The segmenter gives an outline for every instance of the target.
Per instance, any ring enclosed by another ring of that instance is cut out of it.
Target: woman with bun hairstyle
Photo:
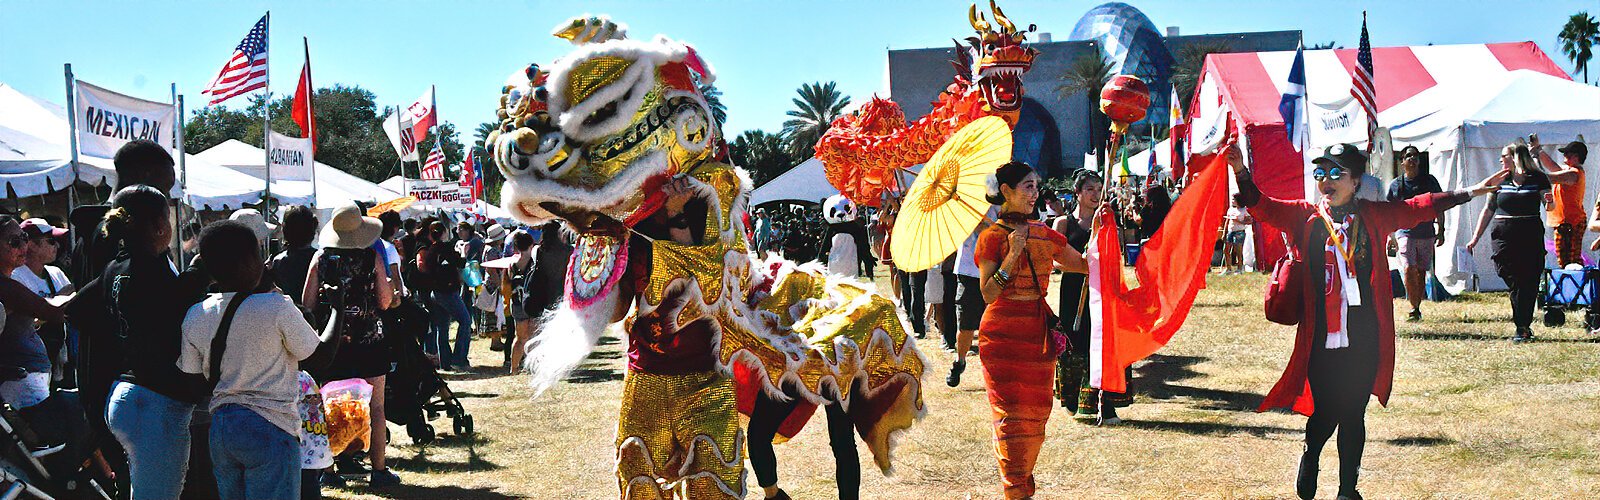
[[[191,437],[189,428],[195,405],[206,396],[208,386],[202,376],[181,372],[177,364],[182,338],[181,325],[189,307],[203,297],[205,285],[179,278],[168,252],[174,233],[169,217],[168,197],[153,187],[136,184],[116,192],[102,223],[104,241],[116,247],[115,256],[101,276],[107,305],[111,308],[113,342],[121,345],[123,354],[119,377],[111,389],[106,414],[109,429],[127,452],[131,482],[130,498],[163,500],[179,498],[189,461]]]
[[[1060,349],[1050,330],[1055,325],[1045,298],[1053,268],[1069,273],[1086,274],[1088,269],[1084,255],[1069,245],[1067,238],[1034,218],[1033,208],[1039,192],[1040,178],[1026,162],[1010,162],[1000,167],[989,179],[988,202],[1000,207],[999,220],[979,234],[974,253],[983,297],[988,304],[978,329],[979,350],[986,390],[992,411],[997,457],[1006,499],[1031,498],[1035,491],[1033,469],[1043,441],[1046,422],[1052,409],[1055,360]]]

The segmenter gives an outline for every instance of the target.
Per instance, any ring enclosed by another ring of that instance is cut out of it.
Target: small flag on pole
[[[1371,138],[1376,134],[1378,126],[1375,94],[1373,57],[1368,32],[1365,12],[1364,11],[1356,65],[1353,69],[1353,79],[1351,93],[1363,109],[1367,117],[1368,133],[1368,151],[1372,146]]]
[[[210,105],[217,105],[239,95],[263,88],[267,85],[267,47],[268,17],[263,16],[236,48],[232,56],[216,78],[202,92],[211,96]]]
[[[443,174],[445,159],[440,143],[436,141],[433,148],[430,152],[421,170],[421,180],[443,180]]]
[[[1305,152],[1305,135],[1307,131],[1308,119],[1305,106],[1306,100],[1306,84],[1304,62],[1303,46],[1297,48],[1288,78],[1287,84],[1281,98],[1278,109],[1282,117],[1286,133],[1291,144],[1297,152]]]
[[[294,98],[292,116],[303,132],[303,137],[312,139],[313,152],[316,148],[317,138],[313,102],[314,87],[312,82],[308,43],[306,41],[306,57]]]

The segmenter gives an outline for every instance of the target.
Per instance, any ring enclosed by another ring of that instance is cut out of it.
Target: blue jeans
[[[108,427],[128,454],[131,500],[169,500],[180,497],[189,460],[190,436],[189,429],[194,405],[177,401],[146,388],[119,380],[113,385],[106,412]]]
[[[299,438],[277,427],[249,408],[233,404],[225,404],[214,410],[210,432],[211,454],[220,498],[225,500],[242,499],[295,499],[300,497],[301,478]]]
[[[449,291],[435,291],[430,293],[431,312],[433,320],[437,349],[442,365],[451,366],[468,366],[468,351],[473,333],[471,320],[468,310],[455,290]],[[458,325],[453,351],[449,342],[450,324],[452,320]]]

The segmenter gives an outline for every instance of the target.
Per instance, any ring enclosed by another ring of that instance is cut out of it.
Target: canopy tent
[[[1570,78],[1533,42],[1504,43],[1374,48],[1372,52],[1378,124],[1390,128],[1398,146],[1413,143],[1426,150],[1432,137],[1471,118],[1473,95],[1480,101],[1496,87],[1483,84],[1503,80],[1513,71],[1529,70],[1562,79]],[[1308,157],[1293,149],[1278,109],[1295,51],[1208,54],[1188,112],[1190,149],[1203,158],[1192,158],[1188,163],[1201,165],[1209,148],[1229,136],[1237,138],[1254,173],[1254,181],[1266,195],[1288,199],[1304,199],[1312,188],[1306,175]],[[1341,142],[1364,145],[1366,141],[1366,115],[1350,94],[1351,72],[1357,55],[1354,49],[1304,51],[1310,151]],[[1284,254],[1277,232],[1262,231],[1256,242],[1260,262],[1270,262]],[[1560,111],[1530,107],[1522,118],[1530,133],[1538,131],[1544,113]],[[1390,172],[1372,172],[1382,178]],[[1450,220],[1458,220],[1461,209]]]
[[[66,188],[75,180],[92,185],[115,184],[116,176],[112,159],[80,155],[76,178],[71,160],[70,135],[66,112],[63,107],[23,94],[7,84],[0,83],[0,184],[19,197],[37,196]],[[187,191],[189,202],[196,207],[214,209],[234,208],[261,200],[261,186],[251,186],[251,178],[206,162],[187,154],[185,164],[189,171]]]
[[[314,204],[310,201],[313,194],[311,181],[296,181],[276,180],[272,182],[272,195],[287,204],[312,204],[320,212],[325,212],[360,201],[367,202],[382,202],[403,196],[398,192],[389,190],[336,168],[320,162],[314,162],[316,187]],[[260,186],[265,184],[264,153],[262,149],[235,139],[230,139],[195,155],[200,158],[247,176]],[[290,198],[301,201],[289,202]]]
[[[1445,189],[1459,189],[1476,183],[1501,168],[1499,158],[1501,148],[1536,132],[1554,161],[1560,163],[1563,156],[1552,148],[1582,138],[1591,153],[1600,146],[1600,88],[1531,71],[1519,70],[1499,78],[1476,81],[1473,87],[1482,91],[1481,95],[1462,99],[1458,112],[1430,123],[1419,122],[1414,135],[1396,134],[1398,142],[1413,144],[1430,153],[1430,169]],[[1496,273],[1489,251],[1481,250],[1473,254],[1476,279],[1450,275],[1455,263],[1455,251],[1438,252],[1434,271],[1446,289],[1454,294],[1466,289],[1503,290],[1506,286]],[[1481,197],[1446,214],[1447,230],[1443,236],[1449,248],[1465,246],[1488,199]],[[1600,191],[1600,175],[1585,175],[1587,197],[1591,199]],[[1585,247],[1596,238],[1594,233],[1584,232]],[[1556,256],[1553,252],[1546,255],[1547,266],[1554,266]],[[1592,153],[1586,166],[1596,165]]]
[[[750,205],[757,206],[776,201],[790,201],[811,204],[820,203],[830,196],[836,195],[840,192],[830,184],[825,175],[823,162],[819,158],[812,157],[791,168],[752,191]]]
[[[1147,149],[1129,157],[1127,163],[1130,174],[1141,177],[1148,176],[1151,164],[1150,157],[1153,151],[1156,156],[1155,161],[1156,166],[1169,172],[1171,171],[1171,152],[1170,139],[1164,139]]]
[[[812,156],[752,191],[750,205],[755,206],[778,201],[787,201],[811,204],[818,204],[827,198],[840,193],[826,178],[822,161]],[[902,178],[908,187],[914,175],[902,172]],[[913,172],[920,171],[921,165],[916,165],[907,169]]]

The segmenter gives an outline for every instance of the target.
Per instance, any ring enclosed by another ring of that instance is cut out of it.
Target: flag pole
[[[305,56],[306,100],[307,131],[303,131],[307,138],[311,140],[313,161],[309,166],[311,170],[312,194],[312,210],[320,209],[320,198],[318,194],[317,171],[315,158],[317,141],[315,135],[315,129],[314,100],[315,90],[310,73],[309,42],[307,37],[303,37],[303,43],[305,51]]]
[[[409,196],[409,190],[410,180],[405,169],[404,150],[404,135],[399,135],[408,133],[403,126],[402,113],[401,108],[397,105],[394,109],[394,115],[397,131],[396,138],[400,139],[401,150],[398,156],[400,175],[402,182],[402,196]]]
[[[76,184],[80,179],[79,156],[79,145],[77,137],[75,95],[75,79],[70,63],[64,63],[64,71],[67,97],[66,104],[69,126],[70,161],[72,165],[73,179],[68,187],[69,211],[77,206]]]
[[[264,69],[266,79],[263,90],[263,115],[264,155],[265,187],[262,202],[264,218],[269,222],[274,219],[271,188],[272,177],[271,166],[271,152],[270,103],[270,11],[266,13],[267,27],[263,34],[264,51],[269,57],[269,62]]]
[[[178,204],[175,208],[176,216],[176,233],[178,237],[172,242],[173,255],[177,255],[179,270],[187,270],[188,262],[181,253],[182,243],[186,238],[187,227],[185,211],[189,204],[189,196],[186,181],[186,156],[183,142],[184,134],[184,113],[182,96],[178,95],[175,81],[171,86],[171,98],[177,114],[177,123],[174,129],[174,149],[177,153],[177,161],[179,169],[179,188],[183,194],[183,203]]]

